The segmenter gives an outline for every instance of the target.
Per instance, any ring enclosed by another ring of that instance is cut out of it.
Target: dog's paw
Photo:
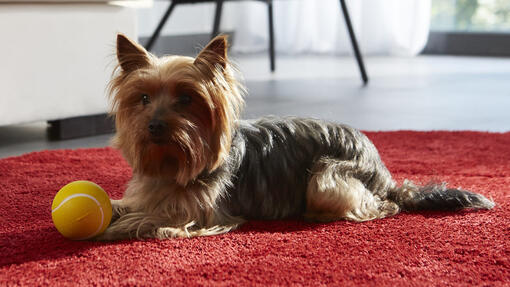
[[[111,233],[106,230],[103,233],[96,236],[90,239],[93,241],[99,241],[101,242],[112,241],[116,240],[112,233]]]
[[[109,224],[108,228],[101,234],[91,239],[97,241],[110,241],[124,239],[129,238],[128,234],[119,226],[119,219],[129,213],[129,208],[123,204],[122,200],[111,200],[112,210],[112,217]]]
[[[122,229],[117,223],[120,221],[116,221],[108,227],[104,232],[91,239],[94,241],[114,241],[126,239],[130,239],[132,238],[129,233],[126,229]]]
[[[128,213],[129,213],[129,208],[123,204],[122,200],[111,200],[112,209],[112,213],[111,224],[118,220],[120,217]]]

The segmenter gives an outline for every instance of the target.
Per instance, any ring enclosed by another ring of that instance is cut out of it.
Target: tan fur
[[[307,211],[305,214],[305,218],[312,221],[329,222],[344,219],[360,222],[390,216],[399,212],[399,208],[395,203],[384,201],[370,191],[357,179],[353,177],[350,173],[354,168],[354,163],[346,161],[325,158],[318,161],[311,172],[312,176],[309,182],[306,196],[307,200]]]
[[[109,87],[112,104],[112,113],[115,117],[117,133],[112,141],[113,146],[119,149],[133,169],[133,177],[121,201],[114,201],[114,209],[119,211],[118,218],[99,239],[109,240],[130,237],[166,237],[216,234],[230,230],[243,221],[220,214],[216,210],[217,194],[211,188],[193,180],[204,170],[212,172],[224,162],[229,152],[232,134],[244,103],[242,95],[244,88],[236,79],[235,70],[226,57],[226,36],[217,36],[196,58],[175,56],[158,58],[148,53],[139,45],[122,35],[118,35],[117,56],[119,65]],[[160,113],[172,127],[173,131],[169,140],[174,144],[159,146],[151,143],[145,128],[155,113]],[[192,96],[193,101],[190,108],[179,108],[176,102],[179,95],[184,93]],[[147,94],[154,104],[146,107],[140,105],[140,94]]]
[[[206,187],[198,183],[185,188],[172,181],[157,179],[146,178],[142,176],[135,176],[130,182],[122,200],[112,202],[118,212],[119,219],[112,224],[102,236],[102,239],[114,240],[120,238],[133,238],[154,237],[158,238],[195,236],[202,235],[213,235],[226,232],[238,226],[243,220],[218,213],[215,204],[218,194],[214,192],[214,187]],[[206,193],[203,189],[208,188]]]
[[[111,83],[110,88],[112,99],[112,113],[115,114],[117,133],[113,141],[113,146],[123,151],[126,158],[136,172],[147,170],[150,174],[158,175],[175,173],[175,179],[183,186],[206,168],[211,172],[224,162],[230,148],[232,133],[244,103],[242,98],[243,88],[235,78],[234,70],[230,65],[220,69],[212,63],[219,61],[226,65],[227,59],[205,48],[197,58],[172,56],[159,59],[142,50],[138,50],[132,47],[125,48],[130,54],[125,57],[122,47],[118,47],[119,68],[118,73]],[[180,149],[174,147],[158,148],[149,150],[147,146],[147,136],[133,131],[143,131],[155,110],[141,108],[138,96],[143,93],[149,94],[159,103],[153,107],[160,108],[177,131],[172,139]],[[181,92],[189,92],[198,98],[196,105],[184,118],[180,113],[168,113],[176,99],[162,97],[167,94],[175,95]],[[152,160],[161,158],[169,161],[168,168],[161,170],[153,170]],[[122,60],[131,62],[142,63],[135,71],[124,70]],[[215,42],[226,42],[225,37],[220,35]],[[124,40],[119,41],[127,46]],[[126,38],[120,35],[119,39]],[[132,43],[137,48],[138,44]],[[222,73],[221,77],[216,75]]]

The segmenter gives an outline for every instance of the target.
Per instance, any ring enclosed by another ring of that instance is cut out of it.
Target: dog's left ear
[[[227,65],[227,53],[228,43],[226,35],[219,35],[210,41],[207,45],[199,54],[196,58],[194,62],[195,65],[199,66],[204,64],[209,67],[212,68],[218,65],[222,68],[225,69]]]

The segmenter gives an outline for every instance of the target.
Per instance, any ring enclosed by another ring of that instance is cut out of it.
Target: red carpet
[[[190,285],[322,285],[357,286],[362,285],[387,286],[510,286],[510,133],[500,134],[469,132],[373,132],[368,134],[379,149],[384,161],[400,183],[406,177],[418,182],[433,180],[448,181],[451,186],[465,188],[493,198],[497,204],[495,210],[478,212],[401,214],[391,218],[363,223],[337,222],[329,224],[312,224],[296,221],[262,222],[250,222],[237,231],[222,236],[171,240],[127,241],[115,243],[75,242],[64,239],[53,227],[50,214],[51,201],[56,191],[70,181],[81,179],[94,181],[100,185],[114,198],[118,198],[130,176],[130,169],[116,151],[108,148],[98,149],[46,151],[0,160],[0,285],[95,285],[116,286],[150,285],[159,286]]]

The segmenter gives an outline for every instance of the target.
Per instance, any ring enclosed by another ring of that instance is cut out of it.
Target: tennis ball
[[[105,191],[98,185],[89,181],[75,181],[66,185],[60,189],[54,198],[52,205],[52,216],[53,222],[56,228],[64,237],[75,240],[82,240],[91,238],[102,233],[109,225],[112,215],[112,208],[110,200]]]

